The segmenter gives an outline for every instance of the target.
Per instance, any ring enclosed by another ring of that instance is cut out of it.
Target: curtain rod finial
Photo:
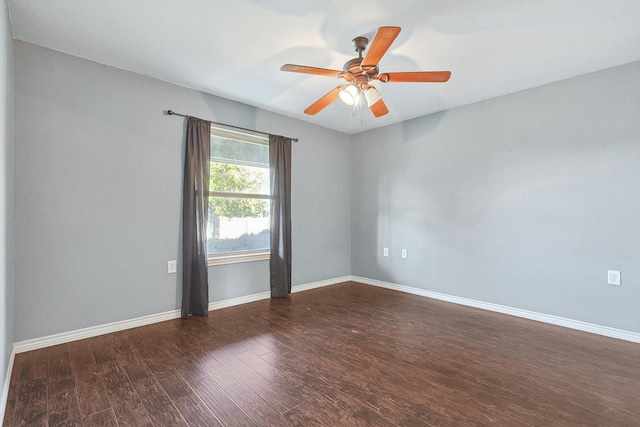
[[[172,115],[175,113],[171,110],[167,110],[166,114],[167,113],[168,115]]]

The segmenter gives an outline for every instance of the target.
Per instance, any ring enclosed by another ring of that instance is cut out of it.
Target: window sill
[[[248,262],[266,260],[270,259],[270,252],[261,252],[259,253],[240,254],[209,257],[208,260],[208,266],[212,266],[228,264]]]

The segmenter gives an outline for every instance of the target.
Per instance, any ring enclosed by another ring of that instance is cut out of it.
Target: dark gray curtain
[[[210,166],[210,133],[211,123],[192,117],[187,117],[187,125],[183,190],[182,283],[183,290],[181,316],[186,319],[189,315],[208,316],[208,285],[207,242],[206,229],[208,212]]]
[[[270,178],[272,201],[271,205],[270,254],[270,281],[271,297],[278,298],[285,298],[291,293],[291,201],[291,148],[292,140],[281,136],[269,135]]]

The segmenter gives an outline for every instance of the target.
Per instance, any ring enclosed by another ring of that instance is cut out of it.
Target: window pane
[[[208,232],[208,254],[217,254],[229,252],[262,250],[269,251],[270,245],[270,235],[269,231],[270,223],[269,211],[270,207],[270,201],[254,199],[236,198],[210,197],[210,203]],[[228,212],[243,212],[244,216],[229,216]]]
[[[267,144],[243,141],[235,139],[231,139],[213,135],[211,137],[211,160],[217,162],[243,165],[256,166],[267,168],[269,167],[269,149]]]
[[[220,192],[243,193],[269,195],[270,193],[269,168],[235,164],[211,162],[210,192]]]
[[[268,135],[226,126],[212,124],[211,135],[209,222],[207,227],[208,239],[208,254],[213,255],[232,255],[248,251],[269,253],[269,232],[270,222],[269,217],[270,197]]]

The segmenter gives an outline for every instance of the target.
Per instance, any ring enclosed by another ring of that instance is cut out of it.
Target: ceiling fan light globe
[[[380,93],[372,86],[366,90],[364,94],[367,101],[367,105],[370,107],[380,100],[382,97]]]
[[[345,104],[350,106],[355,104],[357,100],[358,91],[356,87],[352,85],[350,85],[340,91],[339,94],[340,99],[345,103]]]
[[[354,104],[354,100],[352,96],[345,91],[343,90],[341,90],[339,94],[340,100],[347,105],[351,106],[352,105]]]

